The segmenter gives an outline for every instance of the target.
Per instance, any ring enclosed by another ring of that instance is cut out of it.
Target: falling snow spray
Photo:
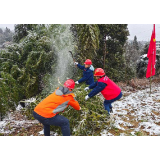
[[[73,51],[75,46],[73,41],[73,37],[71,32],[70,29],[71,25],[67,24],[63,24],[65,25],[60,25],[55,29],[54,30],[52,38],[52,47],[56,56],[56,64],[54,65],[55,67],[53,68],[54,72],[53,75],[50,76],[49,81],[50,91],[48,92],[53,92],[58,85],[59,87],[58,79],[63,84],[67,79],[72,77],[73,73],[73,69],[74,65],[72,57],[69,51]]]

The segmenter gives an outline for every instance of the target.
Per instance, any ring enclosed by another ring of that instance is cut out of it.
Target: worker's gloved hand
[[[89,90],[89,87],[87,87],[84,89],[85,91]]]
[[[86,97],[85,95],[85,100],[88,100],[89,98],[88,94]]]
[[[78,62],[74,62],[75,65],[78,65]]]
[[[77,82],[76,80],[75,84],[79,84],[78,80]]]

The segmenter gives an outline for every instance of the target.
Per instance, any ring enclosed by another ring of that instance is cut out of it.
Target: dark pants
[[[50,125],[59,126],[61,127],[61,129],[63,136],[70,136],[70,131],[69,120],[63,116],[59,115],[57,115],[51,118],[45,118],[41,116],[35,112],[33,110],[33,115],[35,119],[36,119],[41,123],[43,124],[44,128],[44,135],[46,136],[50,136]]]
[[[110,115],[110,110],[112,107],[112,105],[111,104],[117,100],[119,100],[122,96],[122,91],[117,97],[111,100],[105,100],[104,102],[104,106],[105,110],[107,110]]]

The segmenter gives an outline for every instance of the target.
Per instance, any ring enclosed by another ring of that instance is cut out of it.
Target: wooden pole
[[[151,70],[150,83],[150,93],[149,97],[151,94],[151,88],[152,78],[151,80],[152,74],[152,58],[151,61]]]
[[[149,97],[151,94],[151,85],[152,81],[150,76],[150,93]]]

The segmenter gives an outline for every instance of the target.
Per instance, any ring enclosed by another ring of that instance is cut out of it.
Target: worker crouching
[[[104,105],[104,109],[108,111],[108,113],[109,115],[111,111],[112,113],[112,105],[111,105],[114,101],[118,100],[122,97],[122,93],[120,88],[111,80],[106,76],[104,70],[101,68],[97,68],[95,71],[94,77],[95,76],[97,80],[97,81],[88,87],[85,88],[85,90],[93,89],[85,98],[85,100],[94,96],[100,92],[101,92],[104,98],[105,98]]]
[[[71,106],[76,110],[80,110],[80,106],[78,102],[79,101],[76,101],[74,97],[75,97],[74,93],[71,91],[74,89],[75,83],[72,79],[68,79],[64,84],[64,86],[61,86],[56,89],[52,94],[47,97],[34,108],[33,114],[34,118],[38,120],[39,122],[43,124],[44,128],[44,135],[46,136],[50,136],[50,125],[59,126],[61,127],[61,129],[63,136],[70,136],[70,129],[69,120],[63,116],[58,114],[60,112],[61,112],[70,105]]]

